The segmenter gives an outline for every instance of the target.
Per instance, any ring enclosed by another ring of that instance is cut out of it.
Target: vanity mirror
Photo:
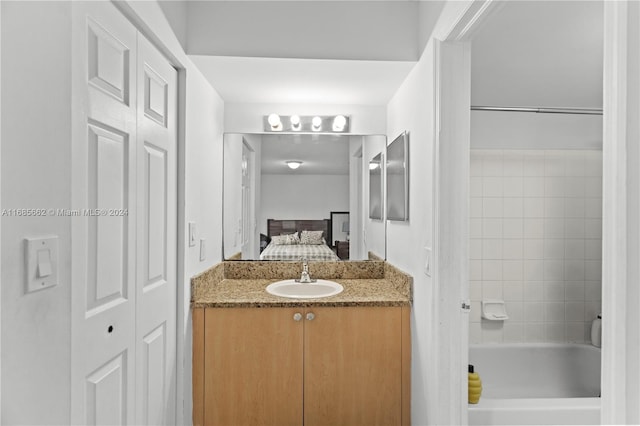
[[[303,257],[313,260],[366,260],[370,253],[382,259],[386,257],[385,221],[369,219],[369,164],[376,155],[385,149],[386,137],[382,135],[286,134],[225,134],[223,150],[223,255],[226,260],[298,260]]]

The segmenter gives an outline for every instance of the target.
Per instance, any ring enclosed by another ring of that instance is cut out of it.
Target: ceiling
[[[336,174],[349,175],[349,137],[337,135],[288,135],[271,134],[262,136],[261,155],[261,174]],[[295,170],[290,169],[286,164],[286,160],[297,160],[303,162],[302,166]]]
[[[227,103],[280,103],[386,105],[414,66],[421,50],[420,39],[425,39],[442,9],[442,2],[397,0],[379,2],[279,1],[177,2],[182,12],[173,14],[182,20],[184,43],[191,59]],[[603,1],[504,1],[477,32],[472,43],[472,104],[507,106],[596,107],[602,106]],[[340,4],[340,17],[353,16],[334,25],[313,25],[304,11],[321,10],[326,16]],[[384,44],[373,42],[383,29],[386,36]],[[403,54],[394,58],[394,47]]]

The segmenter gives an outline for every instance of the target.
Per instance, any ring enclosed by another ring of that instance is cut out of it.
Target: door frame
[[[603,264],[602,287],[602,308],[607,317],[603,324],[603,346],[601,366],[601,421],[605,424],[624,423],[626,418],[625,390],[627,377],[626,356],[623,350],[616,353],[606,348],[624,348],[628,329],[626,315],[627,297],[627,207],[626,140],[627,108],[625,95],[627,91],[627,2],[605,2],[604,66],[603,198]],[[460,270],[468,266],[468,201],[463,203],[456,193],[468,194],[470,139],[468,131],[470,124],[469,98],[471,41],[475,33],[501,5],[494,0],[471,0],[470,4],[457,18],[445,37],[436,46],[435,62],[436,80],[436,121],[434,155],[434,257],[439,306],[444,300],[453,303],[466,301],[469,283],[460,274],[457,281],[449,281],[456,276],[450,274],[451,264]],[[461,325],[468,317],[459,309],[442,309],[438,306],[437,317],[450,326],[444,330],[460,334],[461,339],[451,338],[448,345],[438,345],[439,371],[449,371],[449,378],[442,378],[452,389],[440,397],[450,401],[442,406],[449,409],[448,418],[451,423],[468,424],[467,381],[466,362],[468,358],[468,326]],[[453,230],[453,238],[440,240],[437,236]],[[452,282],[459,284],[447,286]]]

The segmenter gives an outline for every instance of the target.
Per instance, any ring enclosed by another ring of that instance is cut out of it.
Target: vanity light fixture
[[[289,116],[272,113],[272,114],[263,116],[263,127],[265,132],[275,132],[284,133],[288,132],[295,133],[322,133],[333,134],[337,133],[342,134],[350,132],[350,117],[346,115],[341,114],[333,116],[313,115],[309,116],[293,115]]]
[[[291,161],[286,161],[286,163],[289,168],[294,170],[299,168],[302,164],[302,161],[298,161],[290,160]]]
[[[279,115],[273,113],[269,115],[267,120],[270,127],[272,131],[281,131],[283,127],[281,119]]]

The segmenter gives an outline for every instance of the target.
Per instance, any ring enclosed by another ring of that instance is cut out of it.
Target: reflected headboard
[[[285,220],[267,219],[267,232],[269,237],[285,234],[290,234],[296,232],[300,232],[304,230],[311,231],[323,231],[323,236],[327,242],[328,245],[331,245],[332,237],[331,232],[330,219],[312,220]]]

